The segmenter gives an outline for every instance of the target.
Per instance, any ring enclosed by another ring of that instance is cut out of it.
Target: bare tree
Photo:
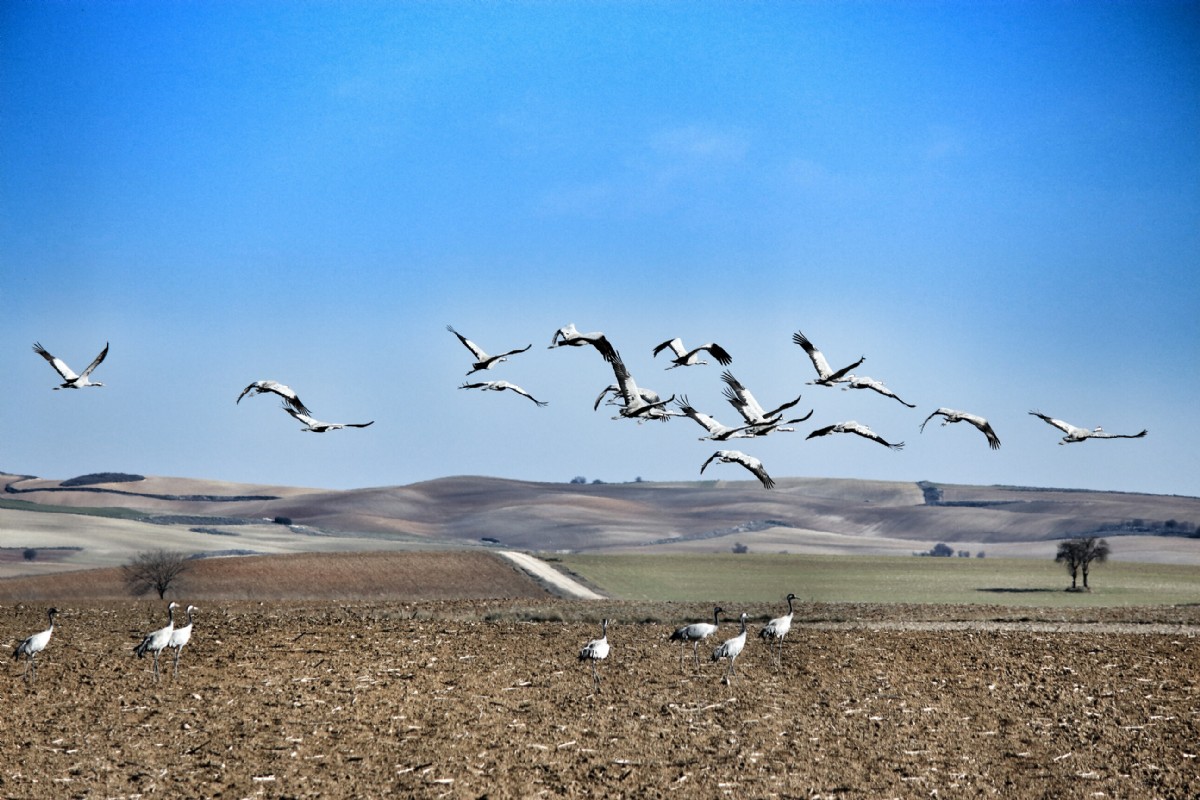
[[[1088,579],[1090,567],[1093,562],[1104,563],[1110,554],[1111,550],[1106,540],[1093,537],[1087,537],[1078,541],[1081,552],[1081,569],[1083,581],[1083,587],[1085,591],[1090,590]]]
[[[1071,576],[1072,582],[1070,589],[1073,591],[1077,590],[1077,579],[1080,566],[1080,554],[1077,540],[1069,540],[1059,544],[1055,559],[1056,563],[1064,563]]]
[[[132,561],[123,567],[123,571],[126,584],[132,594],[138,596],[152,590],[163,600],[167,591],[190,566],[186,557],[180,553],[159,549],[138,553]]]
[[[1093,537],[1083,537],[1065,541],[1059,544],[1055,560],[1065,564],[1072,577],[1071,591],[1078,591],[1077,577],[1081,571],[1083,579],[1082,591],[1089,591],[1088,577],[1092,563],[1104,563],[1112,552],[1106,540]]]

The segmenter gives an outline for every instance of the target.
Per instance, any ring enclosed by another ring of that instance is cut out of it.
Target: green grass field
[[[1200,603],[1200,571],[1192,566],[1113,562],[1094,565],[1090,575],[1091,593],[1065,592],[1071,581],[1064,567],[1050,560],[889,557],[716,554],[712,555],[564,555],[548,559],[572,571],[615,598],[624,600],[698,602],[777,602],[792,591],[801,602],[968,604],[1056,607],[1146,606]]]
[[[0,509],[5,509],[45,513],[55,513],[137,520],[145,517],[146,513],[132,509],[120,507],[82,507],[46,504],[7,498],[0,498]]]

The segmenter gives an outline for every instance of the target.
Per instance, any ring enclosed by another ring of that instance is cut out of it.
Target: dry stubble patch
[[[485,608],[413,604],[214,604],[203,612],[178,674],[154,685],[148,663],[131,655],[139,634],[162,623],[150,604],[63,609],[67,621],[44,654],[36,685],[23,684],[20,667],[8,663],[7,712],[0,720],[0,795],[39,798],[90,796],[314,797],[319,796],[757,796],[1025,796],[1194,797],[1200,792],[1196,759],[1200,730],[1199,653],[1195,636],[1097,632],[793,628],[778,666],[753,633],[731,686],[720,683],[725,666],[705,662],[699,673],[680,671],[677,646],[666,639],[671,626],[617,621],[609,629],[613,655],[599,666],[603,686],[593,694],[589,667],[576,661],[579,646],[599,632],[593,622],[481,622]],[[36,620],[32,609],[2,609],[0,616],[5,637]],[[730,624],[714,640],[736,633]]]

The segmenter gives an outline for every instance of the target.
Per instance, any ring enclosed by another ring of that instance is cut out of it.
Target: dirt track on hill
[[[131,655],[140,634],[162,624],[161,605],[120,603],[65,608],[34,685],[21,682],[22,665],[7,664],[4,691],[8,713],[0,717],[0,795],[26,798],[105,797],[531,796],[784,797],[1194,797],[1200,794],[1200,644],[1193,621],[1168,633],[1114,633],[1106,626],[1040,631],[1036,617],[987,630],[988,620],[924,619],[937,630],[890,627],[912,621],[909,609],[871,610],[855,622],[796,623],[777,666],[752,633],[732,685],[722,685],[723,664],[679,667],[680,648],[666,640],[674,623],[644,622],[646,607],[560,601],[468,603],[224,604],[202,608],[178,677],[153,684],[149,663]],[[575,660],[581,643],[598,635],[595,613],[612,614],[610,658],[600,665],[601,691],[593,694],[589,669]],[[44,624],[40,608],[2,608],[0,641],[9,643]],[[649,610],[668,618],[681,609],[665,606]],[[714,640],[736,634],[728,624]]]

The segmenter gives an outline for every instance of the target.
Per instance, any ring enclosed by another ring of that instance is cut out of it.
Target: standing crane
[[[606,618],[602,620],[602,637],[588,641],[581,650],[578,657],[580,661],[589,661],[591,665],[594,691],[599,689],[600,681],[596,668],[596,663],[608,657],[610,648],[607,638],[607,628],[610,620]]]
[[[168,606],[168,624],[164,627],[156,630],[146,635],[134,651],[138,658],[143,658],[146,652],[152,652],[154,661],[154,670],[155,682],[159,680],[158,658],[160,653],[169,646],[174,627],[174,611],[179,605],[173,601]]]
[[[747,634],[747,612],[742,612],[740,616],[741,629],[738,635],[725,641],[714,650],[711,657],[712,661],[716,662],[724,658],[728,658],[728,670],[723,682],[728,684],[735,673],[734,662],[745,646]]]
[[[531,344],[523,348],[510,350],[497,355],[489,355],[472,341],[463,336],[451,326],[447,324],[446,329],[455,335],[472,354],[475,360],[470,371],[465,374],[470,375],[477,371],[490,369],[499,363],[507,361],[508,356],[524,352],[532,348]]]
[[[50,608],[47,612],[49,623],[48,629],[33,634],[20,643],[14,650],[12,654],[13,659],[19,661],[21,655],[27,656],[26,668],[24,675],[27,679],[36,680],[36,655],[46,647],[53,633],[55,618],[59,613],[58,608]]]
[[[1090,438],[1101,439],[1128,438],[1141,438],[1147,436],[1148,430],[1144,429],[1136,434],[1112,434],[1104,431],[1100,425],[1093,429],[1080,428],[1058,419],[1052,418],[1037,411],[1028,412],[1051,425],[1067,433],[1058,444],[1062,445],[1083,441]]]
[[[103,382],[91,382],[88,377],[105,358],[109,350],[108,342],[100,353],[81,374],[76,375],[64,361],[52,355],[36,341],[32,348],[51,365],[60,376],[64,382],[53,389],[75,389],[92,386],[104,386]]]
[[[793,342],[805,350],[818,374],[817,380],[807,382],[811,384],[830,386],[842,381],[845,375],[863,363],[865,355],[855,362],[836,371],[832,369],[822,352],[814,346],[808,338],[801,332],[797,331],[793,336]]]
[[[941,426],[964,421],[972,425],[985,435],[991,450],[999,449],[1001,443],[987,419],[981,416],[944,407],[940,407],[930,414],[921,424],[920,429],[922,433],[926,423],[935,416],[941,415],[945,418]]]
[[[680,667],[682,672],[685,652],[687,642],[693,642],[695,669],[699,671],[698,647],[699,643],[717,631],[719,626],[719,616],[724,610],[718,606],[713,610],[714,618],[714,623],[698,622],[679,627],[670,635],[670,641],[680,641],[682,644],[680,652]]]
[[[797,598],[793,593],[789,593],[786,598],[788,605],[788,614],[772,619],[760,630],[758,635],[765,641],[775,640],[778,646],[777,662],[781,664],[782,658],[782,646],[784,638],[790,630],[793,618],[793,601]]]
[[[186,609],[187,619],[187,624],[181,627],[175,628],[172,632],[167,646],[173,648],[174,652],[173,669],[174,667],[173,677],[177,675],[180,657],[183,647],[189,643],[193,627],[193,612],[199,609],[193,605],[189,604]]]
[[[681,338],[677,337],[661,343],[654,347],[652,355],[656,356],[665,349],[669,349],[674,353],[675,357],[668,369],[685,366],[704,365],[708,362],[699,358],[699,353],[706,351],[721,365],[727,365],[732,362],[732,358],[728,352],[718,344],[710,342],[690,350],[686,349]]]

